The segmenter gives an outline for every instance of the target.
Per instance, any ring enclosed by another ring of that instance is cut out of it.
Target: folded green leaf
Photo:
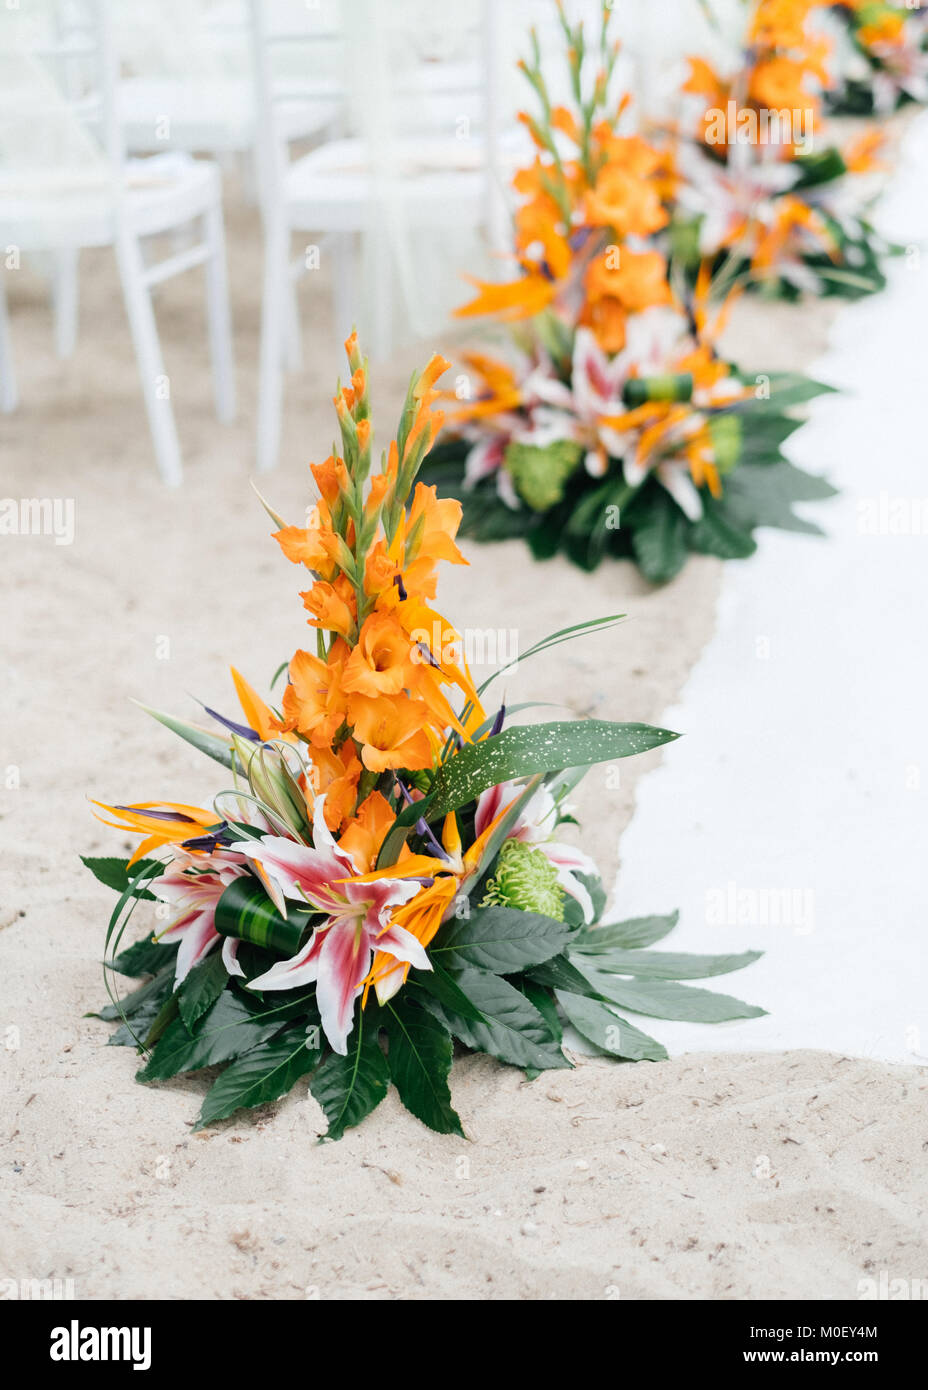
[[[261,883],[249,874],[232,880],[224,890],[216,906],[215,919],[216,930],[222,935],[249,942],[287,957],[294,955],[298,951],[311,916],[310,912],[291,907],[287,918],[283,917],[271,901]]]
[[[298,1080],[316,1067],[322,1051],[308,1046],[305,1027],[298,1026],[269,1041],[261,1043],[231,1063],[221,1074],[206,1094],[195,1126],[196,1130],[245,1108],[251,1108],[279,1099],[288,1092]]]
[[[453,1053],[451,1033],[435,1016],[400,996],[387,1004],[383,1011],[382,1020],[389,1044],[387,1060],[391,1077],[406,1108],[431,1129],[440,1133],[453,1133],[465,1138],[457,1112],[452,1107],[448,1083]]]

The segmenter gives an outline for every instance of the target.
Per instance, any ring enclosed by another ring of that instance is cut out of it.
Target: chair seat
[[[253,85],[250,81],[233,78],[192,82],[169,78],[132,77],[121,81],[118,88],[117,106],[128,149],[134,152],[156,153],[168,149],[215,152],[239,152],[255,144]],[[336,85],[331,83],[280,103],[278,110],[282,130],[288,140],[313,139],[325,132],[339,115],[342,105]],[[166,135],[161,128],[166,119],[169,123]]]
[[[17,185],[12,174],[0,179],[0,234],[33,251],[73,247],[110,246],[116,237],[116,195],[102,174],[96,181],[61,175],[40,185],[34,181]],[[221,198],[220,170],[212,161],[196,160],[179,151],[140,160],[129,160],[126,165],[125,214],[129,228],[137,236],[156,235],[184,224],[217,204]]]
[[[479,223],[486,211],[487,179],[482,146],[477,142],[446,139],[396,141],[389,165],[379,166],[375,177],[371,168],[371,150],[361,138],[333,141],[291,163],[286,172],[285,194],[291,227],[301,230],[362,230],[376,224],[385,203],[396,202],[405,218],[421,228],[438,228]]]

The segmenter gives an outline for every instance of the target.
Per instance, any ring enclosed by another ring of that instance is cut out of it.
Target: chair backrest
[[[115,64],[108,21],[107,0],[27,0],[17,9],[0,9],[0,185],[43,193],[115,183],[125,156],[115,109]]]

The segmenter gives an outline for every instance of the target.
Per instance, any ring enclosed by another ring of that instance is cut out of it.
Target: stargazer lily
[[[216,907],[227,885],[246,871],[242,856],[224,850],[210,855],[190,854],[179,848],[164,874],[145,885],[160,901],[174,906],[175,914],[168,927],[158,933],[157,941],[168,945],[179,943],[175,974],[175,988],[180,985],[195,965],[203,959],[218,941],[222,939],[222,959],[229,975],[244,974],[236,959],[238,942],[231,938],[221,938],[215,926]]]
[[[336,843],[324,820],[324,796],[319,796],[315,804],[312,847],[269,834],[241,846],[241,852],[254,863],[280,911],[286,912],[286,900],[308,904],[325,916],[306,945],[293,957],[276,963],[249,986],[264,991],[297,988],[314,982],[323,1029],[333,1050],[345,1056],[353,1021],[354,1003],[370,970],[374,951],[425,971],[432,968],[418,938],[392,920],[394,910],[410,902],[422,889],[420,877],[435,861],[416,855],[380,874],[358,875],[354,857]]]

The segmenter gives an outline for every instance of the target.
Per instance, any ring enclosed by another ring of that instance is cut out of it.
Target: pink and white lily
[[[593,921],[594,909],[589,892],[575,874],[598,875],[597,866],[590,856],[576,847],[553,839],[558,818],[559,808],[548,788],[540,787],[526,803],[507,837],[522,841],[542,851],[556,869],[558,882],[565,892],[580,904],[586,923]],[[478,837],[499,815],[523,793],[524,787],[513,781],[506,781],[485,791],[478,800],[475,816],[475,833]]]
[[[160,943],[170,944],[179,943],[175,976],[175,988],[181,984],[192,968],[204,958],[218,941],[222,940],[222,959],[229,975],[243,975],[236,959],[238,942],[231,938],[222,938],[215,928],[215,911],[220,897],[230,882],[244,873],[244,861],[240,855],[219,851],[207,856],[189,854],[179,848],[166,873],[145,885],[161,901],[171,905],[177,910],[173,920],[157,937]]]
[[[250,987],[264,991],[294,989],[314,982],[323,1030],[334,1051],[345,1056],[353,1022],[354,1004],[369,973],[375,949],[422,970],[432,969],[423,946],[411,933],[391,922],[393,909],[410,901],[422,889],[418,879],[361,876],[351,854],[337,845],[323,819],[324,796],[316,797],[312,847],[269,834],[240,847],[258,870],[280,910],[286,912],[286,900],[308,905],[327,918],[315,929],[308,943],[292,958],[275,963],[267,972],[250,982]]]

